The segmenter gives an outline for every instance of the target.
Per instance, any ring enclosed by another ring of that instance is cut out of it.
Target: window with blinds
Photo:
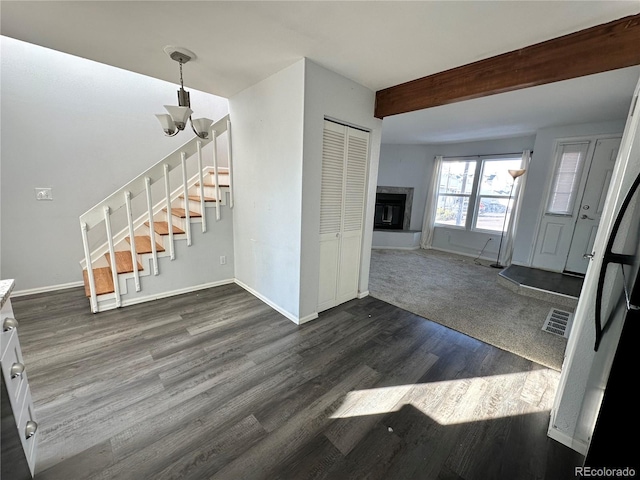
[[[573,215],[574,208],[587,152],[589,146],[589,142],[582,142],[578,143],[563,143],[559,144],[556,151],[555,168],[552,185],[547,204],[546,214],[561,215],[569,216]]]

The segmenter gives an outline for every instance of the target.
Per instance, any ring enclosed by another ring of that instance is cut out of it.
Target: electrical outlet
[[[226,263],[226,256],[220,256],[220,263],[221,265],[225,265]]]
[[[48,187],[46,188],[35,188],[35,192],[36,200],[53,200],[52,193],[52,189]]]

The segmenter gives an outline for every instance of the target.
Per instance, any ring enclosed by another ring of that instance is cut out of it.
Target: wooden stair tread
[[[110,267],[93,268],[94,279],[96,290],[96,295],[112,293],[115,291],[113,280],[112,271]],[[86,269],[84,269],[83,274],[85,289],[85,293],[87,297],[91,296],[89,284],[88,273]]]
[[[136,253],[141,254],[152,253],[151,237],[147,236],[135,236]],[[157,243],[156,244],[156,252],[164,252],[165,250],[163,246]],[[130,237],[126,237],[127,242],[131,243]]]
[[[116,263],[117,274],[126,273],[131,273],[134,271],[131,252],[129,251],[115,251]],[[105,256],[110,266],[113,266],[110,255],[108,252]],[[138,271],[143,271],[143,266],[138,261]]]
[[[157,234],[162,235],[169,235],[169,223],[165,221],[154,221],[154,229]],[[174,234],[184,234],[185,232],[181,229],[175,225],[172,225]],[[149,227],[149,222],[145,222],[145,226]]]
[[[216,186],[214,182],[213,181],[209,182],[205,181],[203,185],[205,187],[214,187]],[[220,186],[222,188],[227,187],[227,189],[230,185],[227,183],[221,183]],[[199,187],[201,183],[197,182],[194,186]]]
[[[199,195],[189,195],[189,200],[195,201],[199,202],[201,198]],[[204,199],[205,202],[213,202],[217,201],[216,198],[212,197],[209,197],[205,196]],[[184,199],[183,195],[179,198]]]
[[[182,208],[172,207],[171,212],[172,214],[181,218],[186,218],[186,210]],[[202,215],[198,212],[189,211],[189,214],[191,218],[196,217],[201,217]],[[162,211],[167,212],[166,208]]]

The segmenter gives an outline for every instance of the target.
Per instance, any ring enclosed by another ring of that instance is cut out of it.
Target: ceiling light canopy
[[[184,90],[182,70],[182,65],[195,58],[195,54],[187,49],[176,47],[168,46],[163,49],[173,60],[179,63],[180,67],[180,88],[178,91],[178,106],[165,105],[168,114],[158,114],[156,115],[164,131],[166,136],[175,136],[179,132],[184,130],[188,121],[195,134],[200,138],[204,139],[208,138],[213,120],[206,118],[200,118],[192,120],[191,116],[193,112],[190,107],[190,96],[188,91]]]

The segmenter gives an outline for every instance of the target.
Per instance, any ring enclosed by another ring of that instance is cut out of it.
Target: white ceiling
[[[1,1],[0,6],[0,34],[168,81],[178,82],[177,65],[162,51],[165,45],[175,45],[194,51],[198,57],[184,67],[185,86],[225,97],[231,96],[305,57],[374,91],[640,12],[640,2],[607,0],[583,1],[406,1],[84,1]],[[434,143],[517,135],[534,131],[544,121],[571,123],[569,111],[588,122],[603,117],[624,118],[638,74],[637,68],[582,79],[576,88],[570,81],[387,118],[383,125],[383,142]]]

